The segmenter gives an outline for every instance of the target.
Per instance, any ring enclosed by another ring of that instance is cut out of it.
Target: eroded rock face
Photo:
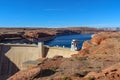
[[[33,78],[38,74],[40,73],[41,69],[40,67],[36,67],[29,69],[20,71],[18,72],[14,75],[7,79],[8,80],[29,80]]]
[[[109,39],[116,38],[120,38],[120,32],[103,32],[99,33],[95,35],[92,36],[92,41],[91,39],[92,44],[97,45],[101,44],[101,42],[105,40],[111,38]]]
[[[23,37],[28,38],[38,38],[38,36],[39,36],[37,32],[26,32],[23,36]]]
[[[16,32],[17,33],[8,33],[0,34],[0,41],[11,40],[17,40],[22,39],[22,35],[24,34],[20,33]]]
[[[91,72],[86,75],[85,78],[91,77],[99,80],[120,80],[120,63],[116,64],[105,69],[98,73],[96,72]]]
[[[116,58],[116,60],[119,59],[120,49],[120,32],[103,32],[93,35],[91,40],[87,41],[84,42],[82,48],[77,55],[73,55],[79,57],[87,56],[91,57],[95,56],[94,57],[93,59],[98,58],[99,55],[99,59],[101,59],[104,61],[102,62],[106,62],[103,60],[109,60],[114,61]],[[111,66],[112,65],[110,65],[106,67],[101,70],[99,71],[101,72],[95,72],[93,71],[88,73],[88,74],[84,77],[88,79],[89,78],[94,78],[96,80],[120,80],[120,63],[115,62],[117,63]],[[95,64],[97,64],[96,62]],[[113,58],[115,59],[112,59]]]
[[[87,41],[84,42],[82,47],[82,51],[81,49],[77,55],[78,56],[88,56],[94,54],[102,54],[100,53],[105,54],[109,54],[120,53],[120,32],[103,32],[93,35],[91,40]]]
[[[41,38],[46,37],[53,36],[55,35],[46,34],[48,33],[43,33],[32,31],[28,32],[27,32],[22,36],[25,38]]]
[[[25,34],[21,36],[24,38],[32,42],[36,42],[36,44],[39,40],[39,37],[41,41],[45,41],[50,40],[52,39],[54,35],[46,34],[48,33],[43,33],[35,31],[27,31],[29,32],[25,32]]]

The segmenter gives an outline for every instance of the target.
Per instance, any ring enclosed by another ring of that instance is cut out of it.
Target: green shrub
[[[61,80],[73,80],[69,77],[63,77],[65,78],[61,78]]]
[[[88,79],[86,80],[95,80],[95,78],[93,77],[88,77]]]
[[[76,56],[75,59],[80,60],[80,61],[87,60],[87,57],[80,57]]]
[[[49,69],[55,71],[60,67],[57,66],[52,66],[54,67],[50,67]]]

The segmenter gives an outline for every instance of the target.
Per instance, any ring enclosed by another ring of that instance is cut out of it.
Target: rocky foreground
[[[70,58],[64,58],[61,56],[55,56],[55,57],[51,59],[47,59],[47,58],[43,60],[43,63],[33,68],[28,68],[27,70],[21,71],[20,71],[9,78],[8,80],[120,80],[120,32],[102,32],[92,36],[92,39],[83,43],[82,50],[80,50],[78,54],[72,55],[72,57]],[[39,60],[40,59],[36,60],[39,61]]]

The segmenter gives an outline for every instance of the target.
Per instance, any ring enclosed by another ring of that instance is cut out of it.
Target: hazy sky
[[[1,27],[5,26],[8,27],[12,26],[15,27],[19,26],[18,27],[22,26],[22,27],[26,26],[30,27],[32,26],[39,27],[37,26],[44,27],[64,27],[71,26],[69,27],[76,26],[80,26],[101,27],[105,27],[120,26],[120,0],[0,0],[0,25]]]

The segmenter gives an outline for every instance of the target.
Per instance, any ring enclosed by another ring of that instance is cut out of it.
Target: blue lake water
[[[57,45],[62,47],[63,46],[70,48],[71,46],[71,42],[74,38],[75,39],[79,40],[78,46],[80,47],[78,48],[81,48],[84,41],[89,40],[91,39],[91,35],[93,34],[78,34],[76,35],[71,35],[59,36],[57,37],[53,40],[45,43],[45,45],[54,46],[56,46]]]

